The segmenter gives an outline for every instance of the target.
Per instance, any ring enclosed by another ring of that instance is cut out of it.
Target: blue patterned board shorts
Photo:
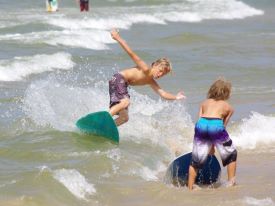
[[[237,161],[237,151],[230,138],[224,126],[222,119],[216,118],[209,118],[201,117],[197,122],[195,126],[195,132],[193,144],[192,158],[191,165],[195,168],[202,168],[207,159],[210,150],[213,144],[215,146],[220,154],[222,160],[223,166],[225,166],[232,162]]]
[[[126,80],[124,78],[120,73],[115,73],[112,78],[109,82],[109,86],[110,102],[110,108],[115,105],[119,103],[120,103],[121,99],[128,98],[130,98],[130,96],[128,93],[128,84]]]

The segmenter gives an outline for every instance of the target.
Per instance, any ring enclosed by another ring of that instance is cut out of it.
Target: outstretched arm
[[[163,98],[169,100],[174,100],[185,99],[186,97],[184,95],[183,91],[180,92],[176,95],[174,95],[165,91],[162,89],[160,87],[155,80],[151,80],[153,81],[150,83],[151,88],[158,94]]]
[[[124,39],[121,38],[119,34],[118,30],[114,29],[111,31],[111,35],[114,40],[116,40],[127,53],[130,57],[136,64],[138,68],[142,70],[142,71],[146,73],[149,72],[150,69],[146,63],[131,49]]]

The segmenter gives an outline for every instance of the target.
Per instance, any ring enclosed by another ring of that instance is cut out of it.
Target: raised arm
[[[180,92],[176,95],[174,95],[165,91],[162,89],[160,87],[155,80],[151,80],[153,81],[150,84],[151,88],[160,96],[165,99],[170,100],[177,100],[187,98],[184,95],[183,91]]]
[[[113,39],[117,41],[130,57],[135,63],[139,69],[146,73],[149,72],[150,69],[146,63],[131,49],[124,39],[121,38],[119,34],[118,30],[114,29],[111,31],[111,35]]]

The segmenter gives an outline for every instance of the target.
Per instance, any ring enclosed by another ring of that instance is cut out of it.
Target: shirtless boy
[[[161,58],[157,60],[150,65],[147,65],[129,46],[124,39],[120,37],[118,30],[114,29],[111,32],[112,38],[118,42],[125,51],[130,57],[136,65],[130,68],[121,71],[113,75],[112,79],[109,82],[110,106],[109,112],[112,116],[117,115],[119,116],[115,120],[117,126],[118,126],[128,121],[128,107],[130,103],[130,97],[127,89],[128,85],[135,86],[145,85],[149,85],[158,95],[165,99],[170,100],[177,100],[185,98],[183,92],[179,92],[176,96],[170,93],[163,90],[158,84],[156,80],[162,77],[171,71],[171,64],[167,58]]]
[[[193,144],[192,159],[189,169],[188,188],[192,191],[195,180],[197,173],[197,169],[202,168],[213,145],[215,146],[220,154],[222,160],[223,166],[227,166],[228,182],[228,186],[232,186],[235,185],[236,162],[237,158],[237,151],[230,138],[225,128],[228,124],[229,120],[233,113],[233,107],[225,100],[228,100],[230,96],[231,90],[231,83],[225,80],[220,78],[213,83],[208,92],[207,99],[201,103],[199,114],[199,119],[195,126],[195,132]]]

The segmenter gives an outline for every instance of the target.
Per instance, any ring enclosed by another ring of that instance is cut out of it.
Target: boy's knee
[[[130,104],[130,100],[127,98],[124,99],[123,98],[120,102],[124,109],[125,108],[126,109]]]

